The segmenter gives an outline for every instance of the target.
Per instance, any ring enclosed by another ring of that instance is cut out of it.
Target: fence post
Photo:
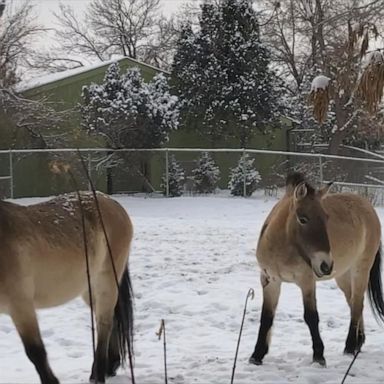
[[[90,151],[88,154],[88,171],[89,179],[92,180],[92,154]],[[88,181],[88,187],[89,191],[92,191],[91,181]]]
[[[10,184],[10,196],[13,200],[14,196],[14,185],[13,168],[13,159],[12,150],[9,150],[9,166]]]
[[[167,148],[166,150],[166,168],[165,172],[166,184],[166,197],[169,197],[169,153]]]
[[[243,177],[244,175],[243,184],[243,197],[246,197],[247,193],[246,188],[247,185],[246,180],[246,168],[245,161],[246,151],[247,150],[243,149],[243,165],[242,163],[243,169]]]
[[[320,185],[324,184],[323,183],[324,178],[323,177],[323,168],[322,155],[320,155],[319,158],[319,170],[320,176],[319,174],[320,178]]]

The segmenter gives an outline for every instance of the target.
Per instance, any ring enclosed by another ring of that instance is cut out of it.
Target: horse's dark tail
[[[368,289],[368,295],[372,310],[378,322],[384,322],[384,303],[382,286],[381,271],[381,245],[376,254],[374,262],[370,272],[370,275]]]
[[[133,306],[133,295],[130,277],[128,267],[127,267],[124,272],[120,282],[118,301],[115,307],[114,320],[114,324],[110,342],[109,355],[109,366],[108,370],[109,375],[115,375],[117,369],[120,365],[124,366],[128,356],[132,365],[133,362]]]

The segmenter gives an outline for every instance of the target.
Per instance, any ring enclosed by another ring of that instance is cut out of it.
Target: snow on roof
[[[42,76],[19,82],[15,87],[15,92],[24,92],[31,89],[37,88],[44,85],[51,83],[73,76],[83,73],[88,72],[101,67],[107,66],[113,63],[122,61],[122,60],[126,59],[134,63],[148,67],[157,71],[162,72],[167,74],[169,73],[153,66],[138,61],[129,57],[122,56],[105,61],[90,65],[83,66],[76,68],[54,73],[52,73]]]
[[[331,79],[323,75],[319,75],[314,78],[311,85],[311,91],[315,91],[319,89],[326,89],[328,86],[329,82]]]

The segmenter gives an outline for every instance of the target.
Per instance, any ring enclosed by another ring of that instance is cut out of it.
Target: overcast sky
[[[35,5],[35,12],[37,16],[37,20],[40,25],[46,28],[52,28],[56,26],[56,20],[52,12],[59,12],[59,4],[62,3],[73,7],[75,11],[80,16],[82,16],[85,9],[90,0],[6,0],[7,5],[9,10],[13,11],[18,5],[25,3],[25,1],[29,1]],[[162,8],[162,13],[167,16],[168,16],[177,11],[184,4],[189,1],[200,1],[198,0],[160,0]],[[51,47],[54,43],[53,33],[49,32],[42,37],[35,40],[33,44],[38,47]]]
[[[75,10],[81,14],[89,0],[33,0],[37,7],[37,11],[39,15],[39,22],[49,27],[54,20],[51,13],[53,11],[58,11],[60,2],[72,6]],[[165,15],[169,15],[178,10],[181,5],[187,1],[185,0],[161,0],[163,11]],[[22,0],[7,0],[16,3],[24,1]]]

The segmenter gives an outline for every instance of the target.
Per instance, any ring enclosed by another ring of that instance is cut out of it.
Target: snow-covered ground
[[[130,264],[135,294],[136,323],[135,342],[135,371],[137,384],[164,384],[163,367],[163,346],[155,334],[163,317],[166,321],[169,383],[182,384],[218,384],[230,382],[233,361],[245,298],[250,287],[255,288],[255,299],[249,302],[234,383],[340,383],[351,359],[342,353],[349,323],[349,311],[343,296],[333,281],[319,283],[317,292],[321,332],[325,346],[327,369],[311,364],[311,340],[302,315],[303,311],[299,289],[295,285],[284,284],[275,322],[271,348],[262,366],[248,365],[248,359],[253,350],[259,323],[261,303],[261,293],[255,256],[255,246],[262,223],[276,200],[260,196],[248,199],[225,197],[186,197],[169,199],[119,196],[118,200],[126,207],[134,222],[135,235]],[[74,384],[87,382],[91,365],[91,338],[88,308],[78,299],[64,306],[39,312],[40,324],[52,367],[62,383]],[[0,383],[39,383],[33,366],[26,357],[14,327],[7,316],[0,316]],[[376,323],[367,304],[365,309],[366,327],[366,343],[352,370],[346,383],[382,383],[384,379],[384,329]],[[121,371],[118,376],[107,382],[118,384],[130,382],[128,372]],[[22,203],[29,203],[37,199],[24,199]],[[380,216],[384,220],[384,210],[378,209]]]

